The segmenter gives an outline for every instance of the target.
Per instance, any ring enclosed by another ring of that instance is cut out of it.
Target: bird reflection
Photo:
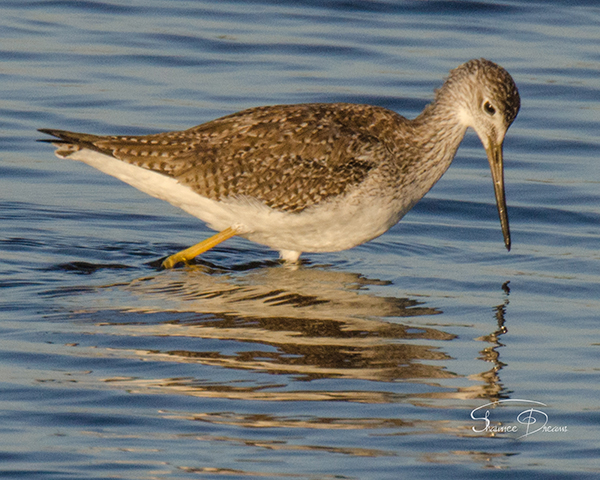
[[[452,340],[453,335],[436,328],[406,325],[400,319],[442,313],[411,299],[376,296],[368,293],[368,288],[386,283],[378,280],[370,280],[356,274],[313,268],[302,268],[291,271],[285,268],[257,269],[240,275],[231,272],[207,275],[203,268],[186,271],[184,276],[176,273],[133,282],[125,288],[135,302],[127,307],[128,312],[169,313],[169,319],[124,328],[155,335],[182,336],[187,338],[231,340],[253,345],[236,352],[203,350],[201,342],[196,342],[197,349],[163,351],[161,355],[184,361],[292,375],[298,380],[311,380],[330,377],[391,381],[410,378],[444,378],[452,375],[442,366],[448,357],[439,347],[439,341]],[[198,314],[174,319],[176,312]],[[433,340],[437,345],[429,345],[423,340]]]
[[[424,404],[446,399],[491,398],[502,394],[503,389],[498,374],[504,364],[499,359],[500,336],[505,333],[504,314],[508,300],[496,308],[497,330],[476,340],[489,342],[477,359],[495,364],[492,369],[469,377],[473,382],[467,387],[452,386],[453,380],[462,376],[448,368],[453,359],[445,350],[444,344],[457,336],[443,329],[435,319],[442,311],[413,299],[381,296],[374,294],[390,283],[352,273],[314,266],[302,266],[293,270],[276,265],[246,269],[221,269],[199,265],[185,270],[176,270],[101,289],[110,299],[110,306],[99,309],[97,313],[103,318],[102,331],[129,337],[135,347],[121,351],[123,355],[141,356],[148,360],[196,364],[277,376],[271,381],[241,374],[239,380],[184,378],[130,379],[106,379],[127,384],[127,388],[153,389],[209,397],[267,400],[346,400],[371,403],[399,402],[397,393],[373,390],[361,391],[291,390],[278,388],[290,381],[312,381],[320,379],[347,379],[383,382],[409,381],[431,385],[430,391],[411,395],[414,402]],[[154,341],[150,349],[144,338],[165,338],[158,349]],[[100,310],[110,311],[109,322]]]
[[[498,374],[506,364],[500,361],[499,349],[505,345],[500,341],[501,337],[508,331],[505,325],[505,319],[506,309],[509,303],[508,296],[510,292],[509,282],[505,282],[502,287],[505,293],[505,299],[503,303],[495,307],[495,316],[497,323],[497,328],[489,334],[475,339],[490,344],[480,351],[479,359],[494,364],[492,368],[473,377],[483,382],[484,397],[490,399],[490,401],[496,401],[502,398],[508,398],[506,390],[503,386]]]

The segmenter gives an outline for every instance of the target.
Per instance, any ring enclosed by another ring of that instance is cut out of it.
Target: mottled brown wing
[[[201,195],[218,200],[229,197],[244,196],[256,199],[273,208],[289,212],[299,212],[310,206],[347,192],[362,182],[383,157],[390,156],[389,148],[381,141],[382,125],[388,125],[396,114],[376,107],[346,104],[306,104],[283,106],[260,107],[230,115],[184,131],[132,137],[97,137],[79,134],[77,138],[67,137],[66,132],[46,131],[68,142],[109,154],[124,161],[174,177]]]

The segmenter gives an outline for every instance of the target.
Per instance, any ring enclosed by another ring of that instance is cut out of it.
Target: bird
[[[514,80],[504,68],[487,59],[472,59],[452,70],[432,101],[412,121],[382,106],[348,103],[309,103],[253,107],[188,129],[140,136],[120,135],[104,136],[53,129],[38,130],[54,138],[41,140],[54,144],[57,157],[83,162],[152,196],[166,201],[203,221],[218,233],[198,244],[169,256],[162,263],[163,268],[170,268],[181,262],[187,263],[198,255],[236,235],[277,250],[283,261],[297,263],[302,252],[333,252],[352,248],[380,236],[397,223],[433,186],[448,169],[468,128],[475,130],[487,154],[505,246],[510,251],[511,241],[504,186],[503,146],[505,135],[520,110],[520,96]]]

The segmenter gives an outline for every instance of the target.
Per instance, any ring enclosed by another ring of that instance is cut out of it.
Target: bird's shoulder
[[[116,158],[171,176],[204,196],[215,199],[237,196],[245,196],[255,198],[274,208],[289,211],[299,211],[333,197],[341,196],[362,183],[373,170],[389,161],[395,147],[395,133],[404,129],[398,126],[407,120],[388,109],[369,105],[336,103],[332,104],[305,104],[258,107],[232,114],[183,131],[162,133],[140,137],[103,137],[94,141],[98,149],[109,152]]]

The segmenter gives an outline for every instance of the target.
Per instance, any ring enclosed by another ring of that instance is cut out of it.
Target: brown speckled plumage
[[[504,195],[502,148],[505,133],[519,111],[520,101],[517,89],[510,75],[501,67],[484,59],[470,61],[453,70],[442,87],[436,91],[435,100],[413,121],[382,107],[342,103],[267,106],[249,109],[182,131],[142,136],[100,136],[49,129],[40,130],[56,137],[57,155],[82,161],[125,181],[150,194],[164,199],[205,220],[221,231],[235,224],[235,233],[280,250],[286,258],[296,258],[301,251],[329,251],[349,248],[381,235],[401,218],[437,181],[449,166],[468,126],[474,128],[487,151],[505,243],[510,249],[510,235]],[[120,161],[140,168],[125,167]]]
[[[59,138],[67,144],[65,155],[71,154],[74,148],[89,148],[138,166],[172,176],[201,195],[216,200],[234,196],[246,196],[257,199],[272,208],[288,212],[298,212],[332,197],[337,197],[360,184],[373,169],[390,156],[397,147],[394,143],[395,132],[402,131],[407,121],[398,114],[380,107],[350,104],[303,104],[259,107],[233,114],[184,131],[163,133],[145,136],[99,136],[54,130],[42,130]]]

